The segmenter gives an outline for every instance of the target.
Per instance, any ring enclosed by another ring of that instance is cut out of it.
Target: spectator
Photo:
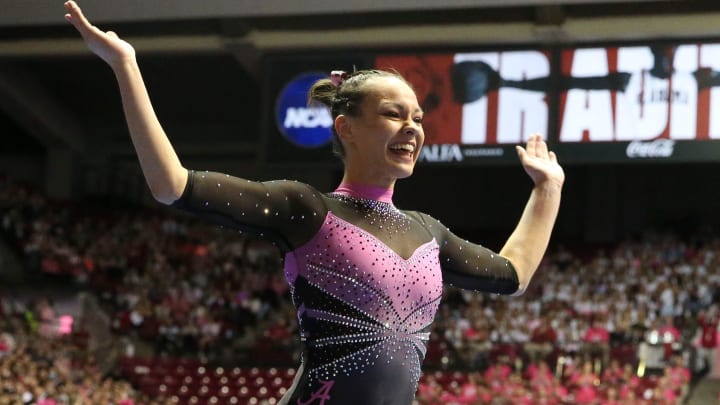
[[[490,338],[490,332],[487,320],[480,315],[475,318],[470,326],[463,333],[464,346],[466,347],[466,358],[474,370],[483,370],[488,367],[490,361],[489,356],[492,345]]]
[[[625,399],[629,397],[633,397],[633,395],[640,385],[641,384],[641,380],[635,372],[632,364],[625,364],[623,367],[623,375],[622,379],[623,383],[620,390],[620,398]]]
[[[699,351],[700,359],[705,362],[705,366],[709,373],[713,377],[719,377],[717,363],[717,346],[718,342],[717,338],[719,319],[716,306],[712,306],[709,310],[703,310],[698,315],[699,324],[701,329]]]
[[[618,359],[613,358],[610,363],[609,367],[603,370],[602,374],[601,383],[609,385],[617,385],[623,382],[624,372],[623,368],[620,363]]]
[[[510,379],[510,375],[512,374],[512,369],[507,362],[507,358],[502,357],[497,360],[495,364],[491,365],[484,373],[484,377],[494,393],[501,393],[505,388]]]
[[[531,361],[536,361],[540,359],[546,360],[548,355],[554,351],[556,342],[558,337],[556,331],[552,326],[550,318],[546,316],[541,316],[539,325],[533,329],[532,333],[528,342],[525,344],[524,349],[530,358]]]
[[[591,326],[584,332],[582,354],[586,360],[588,360],[599,354],[603,365],[609,364],[609,358],[610,350],[609,343],[610,335],[608,330],[600,317],[596,317]]]
[[[574,396],[576,404],[593,404],[598,398],[598,393],[596,388],[599,383],[598,375],[593,370],[593,363],[587,360],[583,362],[582,369],[573,373],[570,378],[569,382],[573,388]]]
[[[602,398],[599,403],[601,405],[621,405],[622,403],[619,397],[617,390],[614,386],[610,386],[607,390],[605,398]]]

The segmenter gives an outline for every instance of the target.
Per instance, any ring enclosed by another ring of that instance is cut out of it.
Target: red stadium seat
[[[221,398],[229,398],[232,396],[231,387],[227,386],[228,385],[224,385],[217,388],[217,395]]]
[[[265,378],[261,377],[257,377],[253,379],[252,379],[250,383],[252,386],[256,387],[260,387],[264,386],[266,382]]]
[[[245,386],[248,384],[248,380],[246,377],[242,376],[241,376],[231,380],[231,384],[235,385],[233,386],[241,387]]]
[[[254,390],[251,392],[250,388],[246,386],[241,386],[243,387],[238,388],[236,393],[238,398],[241,400],[246,400],[251,397],[254,393]]]

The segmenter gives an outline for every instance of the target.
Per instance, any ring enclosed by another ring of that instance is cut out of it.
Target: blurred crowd
[[[457,376],[448,384],[442,380],[448,377],[437,373],[428,373],[423,379],[418,391],[417,400],[418,405],[465,405],[478,404],[513,405],[517,404],[528,405],[591,404],[600,405],[635,405],[639,404],[668,405],[680,404],[686,398],[691,377],[688,369],[683,365],[681,357],[674,357],[674,361],[664,367],[662,375],[644,378],[637,376],[633,366],[629,364],[622,365],[615,361],[601,373],[595,372],[592,361],[582,361],[576,366],[568,367],[559,375],[543,360],[533,361],[523,370],[514,370],[512,366],[502,361],[496,362],[482,372],[473,371]]]
[[[549,254],[523,299],[506,298],[454,290],[441,306],[441,315],[435,325],[436,331],[467,359],[483,364],[491,347],[501,344],[512,344],[522,349],[527,356],[547,355],[554,351],[598,355],[604,366],[608,364],[612,347],[646,344],[667,344],[667,351],[690,346],[701,348],[715,346],[720,286],[720,239],[715,236],[688,241],[671,234],[647,234],[635,241],[626,241],[609,250],[597,249],[581,255],[560,247]],[[698,349],[698,355],[710,355]]]
[[[76,205],[50,201],[38,192],[7,182],[0,182],[0,206],[2,210],[2,234],[23,259],[29,278],[63,277],[97,292],[107,310],[113,318],[116,332],[153,342],[159,354],[168,355],[198,354],[209,358],[228,359],[228,353],[216,351],[219,347],[236,349],[234,354],[239,357],[260,340],[272,339],[281,343],[293,340],[294,314],[288,287],[283,275],[281,258],[271,243],[251,239],[198,221],[185,215],[162,208],[112,206],[102,203]]]
[[[88,354],[86,346],[71,335],[53,334],[40,330],[43,323],[38,316],[48,312],[47,301],[38,301],[26,306],[21,300],[9,300],[0,295],[0,405],[36,404],[41,405],[80,405],[101,404],[136,405],[136,399],[142,399],[141,403],[154,404],[150,399],[141,395],[126,381],[103,375],[99,371],[94,357]]]
[[[642,403],[624,401],[652,390],[673,392],[676,401],[647,403],[676,403],[686,394],[690,373],[705,371],[715,374],[720,280],[720,239],[711,232],[700,230],[690,235],[668,232],[648,232],[612,246],[558,246],[550,250],[525,296],[518,298],[475,293],[447,287],[433,330],[427,361],[428,369],[464,370],[471,376],[451,386],[436,383],[430,373],[419,389],[419,403],[498,403],[505,398],[514,398],[511,403],[560,403],[571,395],[575,403]],[[295,313],[281,268],[283,264],[273,244],[203,223],[171,209],[121,206],[108,203],[76,204],[50,201],[41,194],[0,178],[0,235],[22,260],[29,279],[60,276],[96,293],[111,318],[115,335],[150,345],[155,356],[200,357],[203,361],[256,364],[297,364],[299,349]],[[26,369],[53,342],[39,341],[37,348],[26,342],[0,359],[3,373]],[[633,390],[624,389],[613,381],[628,381],[629,373],[636,376],[654,373],[655,383]],[[120,396],[129,388],[122,384],[99,380],[90,382]],[[46,386],[49,372],[38,378],[40,388]]]

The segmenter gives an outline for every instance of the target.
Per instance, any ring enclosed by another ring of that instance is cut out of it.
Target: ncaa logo
[[[279,95],[276,106],[276,124],[281,133],[291,142],[297,146],[308,148],[316,148],[324,145],[331,141],[333,120],[326,106],[308,106],[308,91],[314,82],[320,79],[327,78],[327,74],[319,73],[305,73],[296,77],[285,86]]]

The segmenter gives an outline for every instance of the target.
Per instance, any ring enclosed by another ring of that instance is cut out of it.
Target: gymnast
[[[303,355],[295,381],[280,403],[297,405],[336,404],[410,405],[414,399],[428,342],[430,325],[438,308],[444,282],[465,289],[502,294],[522,294],[544,256],[559,208],[564,172],[540,135],[530,135],[525,147],[516,146],[520,162],[535,185],[515,230],[498,253],[454,235],[439,221],[425,213],[397,209],[392,199],[395,182],[412,174],[424,140],[422,109],[411,86],[397,73],[379,70],[336,71],[313,85],[308,98],[329,108],[333,119],[334,147],[344,163],[344,177],[336,189],[328,194],[295,180],[257,182],[213,172],[187,170],[181,163],[154,112],[131,45],[112,32],[104,32],[89,23],[76,3],[67,1],[65,18],[77,29],[91,51],[107,63],[116,77],[131,138],[151,193],[157,201],[185,210],[217,223],[275,241],[284,255],[284,270],[297,311]]]

